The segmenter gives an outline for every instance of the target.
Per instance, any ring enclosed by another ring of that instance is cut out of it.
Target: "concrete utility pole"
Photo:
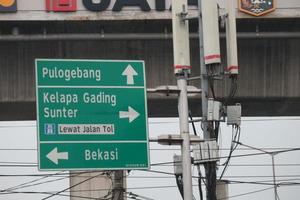
[[[109,198],[113,200],[124,200],[125,197],[124,192],[126,192],[126,180],[124,174],[125,172],[121,170],[116,171],[107,171],[107,173],[104,171],[71,171],[70,174],[70,196],[71,194],[70,200],[81,200],[80,196],[81,197],[92,198],[96,198],[103,197],[104,199]],[[101,190],[98,189],[101,188]],[[72,187],[75,186],[77,187]]]
[[[70,174],[70,200],[81,200],[83,199],[79,197],[94,198],[104,197],[111,198],[112,196],[111,192],[112,190],[112,178],[114,178],[109,176],[111,175],[105,175],[103,172],[105,171],[71,171]],[[99,190],[100,187],[103,190]]]
[[[208,105],[208,98],[210,97],[209,88],[209,84],[208,79],[209,77],[207,68],[210,66],[217,65],[220,61],[219,38],[218,21],[219,20],[215,18],[218,17],[217,6],[216,0],[198,0],[199,20],[199,37],[200,59],[201,82],[202,96],[202,127],[204,136],[204,140],[208,140],[212,139],[213,133],[213,122],[207,121]],[[206,177],[207,186],[207,190],[206,195],[208,200],[216,200],[216,162],[209,162],[204,164]],[[209,25],[204,28],[203,21]],[[205,38],[205,43],[203,42]]]
[[[188,110],[187,87],[187,79],[190,72],[190,59],[189,36],[189,25],[187,20],[184,20],[184,18],[187,14],[187,0],[172,0],[172,16],[173,38],[174,60],[174,71],[177,78],[177,82],[178,88],[180,92],[179,95],[178,108],[180,124],[180,133],[182,140],[181,148],[182,162],[183,186],[183,192],[184,200],[192,200],[193,198],[192,186],[191,167],[190,142],[189,126],[188,117]]]
[[[125,182],[125,173],[127,172],[120,170],[116,170],[118,171],[114,171],[113,189],[112,194],[112,200],[124,200],[124,192],[126,192],[124,187],[126,183]]]

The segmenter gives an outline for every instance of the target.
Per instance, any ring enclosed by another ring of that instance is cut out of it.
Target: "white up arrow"
[[[57,147],[55,147],[52,151],[48,153],[46,157],[50,160],[57,165],[59,160],[68,160],[68,152],[58,152]]]
[[[130,64],[129,64],[123,72],[122,74],[123,76],[127,76],[127,84],[129,85],[133,85],[134,83],[134,76],[138,75],[138,74]]]
[[[131,107],[129,105],[128,110],[129,111],[120,111],[119,114],[119,118],[127,118],[129,119],[129,123],[130,123],[136,119],[140,114]]]

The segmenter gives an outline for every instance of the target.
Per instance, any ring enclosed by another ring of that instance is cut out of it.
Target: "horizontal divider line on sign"
[[[45,144],[55,144],[72,143],[147,143],[147,141],[145,140],[139,140],[129,141],[131,140],[125,141],[116,141],[113,140],[109,141],[40,141],[40,143]]]
[[[117,88],[124,89],[122,88],[129,89],[143,89],[146,87],[142,86],[75,86],[71,85],[73,86],[66,85],[60,86],[62,85],[56,86],[51,86],[47,85],[47,86],[40,85],[36,87],[41,88],[111,88],[109,89],[113,88]]]

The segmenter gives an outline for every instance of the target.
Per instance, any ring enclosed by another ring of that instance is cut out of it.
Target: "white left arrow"
[[[119,118],[127,118],[129,119],[129,123],[131,123],[133,121],[138,117],[139,117],[140,114],[135,110],[131,107],[129,105],[128,110],[129,111],[120,111],[119,114]]]
[[[133,85],[134,83],[134,76],[137,76],[138,74],[130,64],[129,64],[123,72],[122,75],[127,77],[127,84],[129,85]]]
[[[58,150],[56,146],[52,151],[48,153],[46,157],[50,160],[57,165],[59,160],[68,160],[68,152],[58,152]]]

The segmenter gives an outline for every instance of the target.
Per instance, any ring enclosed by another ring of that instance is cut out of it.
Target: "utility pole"
[[[217,0],[198,0],[199,28],[200,67],[201,75],[202,105],[202,120],[201,127],[203,131],[204,143],[209,145],[209,141],[213,141],[217,142],[220,123],[225,117],[225,113],[227,112],[227,123],[237,127],[240,125],[241,109],[240,105],[233,106],[229,113],[227,109],[228,102],[233,97],[236,91],[238,68],[236,32],[235,11],[234,5],[232,1],[228,0],[227,3],[226,28],[227,56],[227,67],[225,73],[221,75],[221,56],[220,49],[219,18],[219,14]],[[207,200],[217,200],[216,189],[217,184],[216,167],[216,160],[210,158],[210,160],[203,162],[205,170],[207,193],[206,191]],[[230,93],[223,106],[222,103],[216,100],[217,99],[214,88],[214,81],[217,79],[221,79],[224,74],[228,74],[231,81],[231,86]],[[196,148],[194,153],[198,151]]]
[[[116,170],[115,172],[114,170],[113,187],[112,196],[112,200],[124,200],[124,192],[126,192],[125,189],[124,184],[125,186],[124,176],[125,178],[125,171],[120,170]]]
[[[202,126],[204,138],[204,140],[208,140],[211,139],[211,135],[209,129],[209,124],[207,120],[208,103],[209,93],[208,79],[206,66],[204,60],[204,53],[203,36],[202,32],[203,28],[202,19],[202,14],[201,8],[202,4],[201,0],[198,0],[199,18],[199,34],[200,66],[201,79],[202,101]],[[205,165],[205,172],[207,179],[206,178],[207,184],[207,193],[206,191],[207,200],[216,200],[216,185],[212,183],[212,179],[216,180],[215,163],[209,163]],[[214,175],[213,177],[211,176]]]
[[[189,35],[189,25],[188,20],[183,19],[187,14],[187,0],[172,0],[172,20],[173,38],[174,60],[174,72],[177,79],[177,83],[179,92],[178,109],[180,125],[180,133],[182,140],[181,147],[182,163],[183,185],[183,192],[184,200],[192,200],[193,198],[192,186],[191,167],[190,142],[190,140],[188,114],[187,81],[188,75],[190,72],[190,58]]]
[[[79,197],[82,196],[93,199],[93,198],[97,198],[101,197],[110,198],[112,197],[111,192],[112,188],[113,174],[109,172],[105,173],[105,171],[70,171],[70,197],[71,195],[70,200],[81,200],[83,199]],[[103,190],[98,190],[100,188]]]
[[[220,102],[216,101],[214,90],[214,81],[216,78],[221,76],[221,56],[220,49],[219,20],[219,16],[217,0],[198,0],[199,20],[199,37],[200,59],[201,84],[202,94],[202,122],[203,136],[205,141],[213,140],[217,140],[217,136],[219,128],[220,118],[223,113],[221,113],[221,108],[222,106]],[[206,179],[207,190],[206,195],[208,200],[217,200],[216,191],[217,178],[216,173],[216,161],[205,162],[204,164]]]

